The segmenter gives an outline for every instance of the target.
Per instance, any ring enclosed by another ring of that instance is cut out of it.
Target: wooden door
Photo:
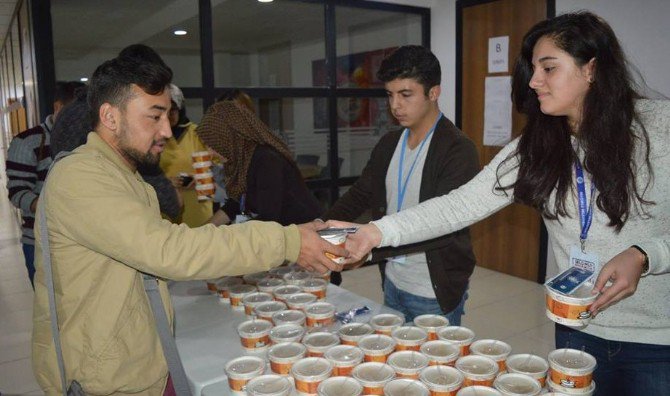
[[[461,129],[470,136],[477,146],[482,166],[488,163],[500,151],[500,147],[483,146],[485,77],[511,75],[516,57],[520,50],[523,36],[534,24],[547,18],[547,0],[503,0],[487,1],[459,1],[457,8],[460,44],[457,56],[460,63],[460,93],[457,89],[457,108]],[[478,265],[533,281],[538,280],[538,274],[543,274],[540,263],[540,244],[541,220],[537,212],[525,206],[514,204],[471,227],[474,248]],[[507,73],[488,74],[488,47],[489,37],[509,36],[509,68]],[[518,136],[524,122],[524,118],[513,110],[512,123],[512,137]]]

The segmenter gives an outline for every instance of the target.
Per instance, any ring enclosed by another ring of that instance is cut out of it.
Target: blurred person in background
[[[21,240],[26,266],[31,284],[34,288],[33,282],[35,270],[34,263],[34,248],[35,242],[33,229],[35,220],[35,213],[38,200],[47,173],[52,161],[50,145],[51,141],[51,131],[61,109],[73,100],[75,96],[75,89],[84,85],[80,82],[72,81],[70,82],[57,82],[54,93],[53,114],[47,116],[43,123],[20,133],[11,140],[7,154],[6,167],[8,196],[11,204],[21,210],[22,224],[22,236]]]

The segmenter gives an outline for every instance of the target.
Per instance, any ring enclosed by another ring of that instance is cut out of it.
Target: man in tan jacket
[[[316,233],[315,224],[283,227],[276,223],[252,221],[244,224],[218,227],[208,225],[192,229],[185,225],[177,225],[161,218],[155,192],[135,171],[139,164],[157,162],[166,140],[172,135],[167,114],[170,107],[169,84],[173,74],[156,53],[148,47],[136,45],[98,67],[91,78],[88,101],[94,111],[94,131],[89,134],[87,143],[56,164],[47,180],[39,205],[45,210],[48,225],[58,317],[67,381],[78,380],[86,393],[94,395],[125,394],[162,395],[168,379],[167,367],[143,285],[142,272],[171,280],[205,279],[265,270],[289,261],[317,271],[342,269],[324,256],[325,252],[346,256],[347,252],[322,240]],[[50,318],[40,243],[37,239],[33,342],[32,354],[34,373],[45,394],[53,395],[62,393],[55,351],[50,326]],[[165,282],[160,281],[160,291],[170,317],[172,312]]]

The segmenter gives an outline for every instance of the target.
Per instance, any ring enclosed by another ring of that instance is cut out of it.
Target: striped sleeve
[[[30,209],[31,203],[39,196],[34,192],[37,182],[37,159],[31,143],[35,136],[21,138],[17,136],[11,142],[7,153],[6,170],[8,179],[7,184],[8,195],[11,202],[15,207],[19,208],[25,213],[31,213]]]

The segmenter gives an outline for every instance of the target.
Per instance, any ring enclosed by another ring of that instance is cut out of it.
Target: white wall
[[[649,87],[665,96],[670,98],[670,80],[665,66],[670,60],[670,23],[668,19],[670,15],[670,0],[647,0],[641,1],[619,0],[556,0],[557,15],[576,10],[589,10],[605,19],[611,26],[618,38],[630,62],[636,66]]]

